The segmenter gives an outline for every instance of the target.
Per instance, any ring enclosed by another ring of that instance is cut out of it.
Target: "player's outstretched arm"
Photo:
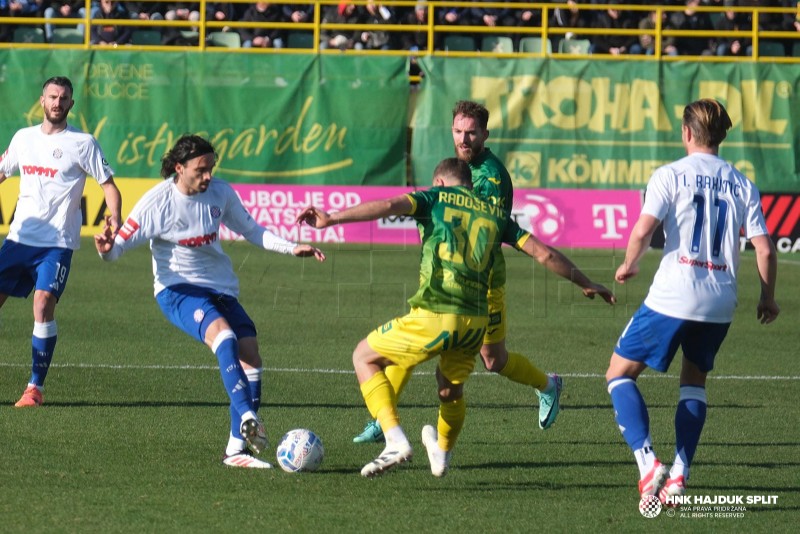
[[[599,294],[607,303],[614,304],[616,299],[612,291],[602,285],[593,282],[568,258],[558,250],[548,246],[531,234],[519,249],[532,257],[539,263],[552,272],[576,284],[582,289],[584,296],[592,299]]]
[[[369,221],[389,216],[407,214],[411,212],[413,208],[412,202],[406,194],[388,199],[367,202],[339,212],[328,213],[315,207],[309,207],[299,214],[296,220],[298,224],[305,223],[318,229],[345,223]]]
[[[761,284],[761,294],[759,302],[757,306],[757,318],[763,324],[767,324],[775,320],[780,312],[780,309],[774,298],[777,278],[777,254],[773,243],[769,235],[761,235],[751,238],[751,243],[755,247],[757,267]]]
[[[661,221],[650,215],[642,214],[632,230],[629,240],[624,261],[617,269],[615,277],[616,281],[620,283],[624,283],[639,272],[639,262],[649,247],[653,234]]]

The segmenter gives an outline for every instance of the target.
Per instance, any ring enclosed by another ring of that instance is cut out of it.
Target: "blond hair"
[[[715,99],[702,99],[687,105],[684,109],[682,122],[691,132],[694,140],[697,145],[711,148],[718,147],[726,137],[728,129],[732,128],[732,122],[724,106]]]

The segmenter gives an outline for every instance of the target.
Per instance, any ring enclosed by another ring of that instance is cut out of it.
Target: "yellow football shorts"
[[[487,298],[489,314],[489,320],[486,333],[484,337],[483,344],[495,344],[504,341],[506,337],[506,315],[505,286],[497,288],[490,288],[487,294]]]
[[[440,355],[440,368],[444,377],[454,384],[464,383],[474,368],[476,358],[484,339],[488,318],[484,316],[471,316],[437,313],[413,307],[407,315],[395,319],[379,327],[368,335],[367,342],[374,351],[397,365],[407,369]]]

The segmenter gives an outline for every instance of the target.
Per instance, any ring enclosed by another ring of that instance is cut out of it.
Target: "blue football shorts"
[[[24,298],[28,297],[33,289],[47,291],[59,299],[65,289],[71,265],[73,250],[67,248],[51,247],[35,247],[22,244],[6,239],[0,249],[0,293],[15,297]]]
[[[235,297],[217,292],[210,289],[189,284],[177,284],[164,289],[156,295],[156,299],[164,315],[177,327],[200,342],[205,344],[205,333],[209,325],[220,317],[225,319],[238,339],[249,337],[256,337],[257,333],[254,323]]]
[[[617,341],[615,352],[626,359],[643,363],[649,367],[661,372],[667,371],[679,347],[682,349],[684,357],[695,364],[702,372],[709,373],[713,368],[715,357],[728,331],[730,323],[711,323],[674,318],[656,312],[642,304],[633,316]]]

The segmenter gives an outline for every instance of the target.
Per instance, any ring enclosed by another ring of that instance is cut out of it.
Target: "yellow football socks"
[[[397,399],[393,388],[383,371],[379,371],[368,380],[359,386],[367,407],[371,415],[378,420],[384,433],[392,428],[399,426],[399,418],[396,407]]]
[[[515,382],[532,386],[540,390],[544,390],[548,384],[548,377],[540,370],[531,363],[526,357],[521,354],[513,352],[508,352],[508,360],[506,366],[498,373],[506,377]]]
[[[395,393],[396,398],[398,398],[412,375],[411,371],[398,365],[391,365],[384,368],[384,373],[391,384]]]
[[[445,451],[452,450],[463,427],[465,419],[466,407],[466,401],[462,398],[454,401],[440,403],[439,416],[437,426],[439,448]]]

